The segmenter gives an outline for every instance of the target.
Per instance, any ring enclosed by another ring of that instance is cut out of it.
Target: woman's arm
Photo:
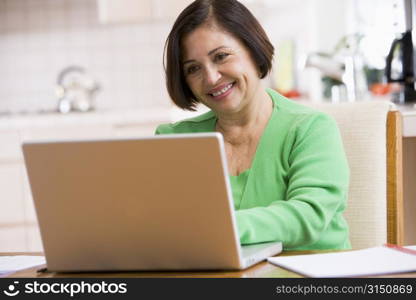
[[[286,199],[277,199],[266,207],[256,207],[237,211],[236,215],[241,244],[249,244],[270,241],[282,241],[286,248],[301,247],[307,245],[311,245],[323,240],[321,247],[334,247],[330,244],[341,244],[336,239],[344,240],[344,245],[347,226],[340,213],[345,209],[349,180],[349,170],[341,138],[335,121],[326,115],[319,113],[301,122],[290,131],[291,143],[284,144],[288,153],[286,157],[288,170]],[[337,229],[340,233],[337,237]]]

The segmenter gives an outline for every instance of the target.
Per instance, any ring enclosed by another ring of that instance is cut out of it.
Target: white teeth
[[[214,95],[212,96],[216,97],[224,93],[229,90],[232,86],[233,84],[231,83],[219,91],[211,94]]]

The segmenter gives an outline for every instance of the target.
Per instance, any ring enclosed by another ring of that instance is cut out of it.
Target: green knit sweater
[[[236,217],[241,244],[249,244],[273,241],[282,241],[285,249],[299,250],[310,249],[349,249],[348,226],[342,214],[346,207],[346,203],[349,180],[349,169],[338,128],[334,120],[327,115],[287,99],[271,89],[266,89],[273,101],[273,112],[260,140],[250,168],[237,176],[230,176]],[[215,131],[216,115],[211,111],[197,117],[170,124],[159,125],[155,134],[191,133]]]

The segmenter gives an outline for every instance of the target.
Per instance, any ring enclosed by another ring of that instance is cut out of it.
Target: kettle
[[[393,95],[393,101],[399,103],[407,103],[416,102],[415,79],[415,70],[414,66],[415,60],[414,55],[415,55],[412,38],[412,33],[410,29],[394,40],[391,46],[388,54],[386,58],[386,64],[385,73],[388,83],[398,83],[401,87],[399,91]]]
[[[56,95],[58,98],[58,111],[62,113],[67,113],[71,111],[87,112],[94,109],[93,100],[95,93],[99,90],[99,86],[85,71],[82,67],[74,66],[69,66],[60,72],[57,82],[56,91]]]

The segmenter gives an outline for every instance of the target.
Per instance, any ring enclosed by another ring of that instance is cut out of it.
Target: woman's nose
[[[208,85],[213,85],[218,82],[218,81],[221,77],[221,73],[219,72],[218,68],[214,67],[206,67],[205,70],[204,74],[205,80]]]

